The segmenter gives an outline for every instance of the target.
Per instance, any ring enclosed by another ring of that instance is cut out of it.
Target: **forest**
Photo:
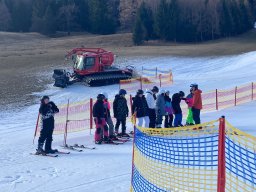
[[[65,32],[69,35],[73,32],[86,32],[103,35],[124,32],[133,32],[133,40],[135,45],[140,45],[149,40],[158,40],[180,42],[199,42],[238,35],[247,31],[253,28],[255,20],[256,0],[166,0],[152,1],[154,0],[141,1],[135,9],[135,15],[131,7],[132,24],[129,28],[122,29],[120,18],[120,11],[125,8],[120,7],[121,0],[0,0],[0,31],[21,32],[37,32],[49,36],[54,36],[58,31]],[[129,17],[129,14],[124,17]]]

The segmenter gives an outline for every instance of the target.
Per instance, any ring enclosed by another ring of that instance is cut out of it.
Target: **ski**
[[[114,141],[112,142],[104,142],[103,140],[102,144],[116,145],[122,144],[124,143]]]
[[[70,154],[70,152],[69,152],[68,152],[59,151],[54,153],[58,154]]]
[[[118,138],[117,142],[118,141],[127,142],[131,140],[130,138]]]
[[[82,145],[75,144],[71,146],[75,148],[88,149],[93,150],[97,148],[95,147],[90,147]]]
[[[74,148],[73,146],[66,145],[64,146],[60,146],[65,149],[74,151],[79,152],[83,152],[83,150]]]
[[[58,157],[58,155],[57,154],[53,154],[39,153],[41,154],[37,153],[30,153],[30,155],[42,156],[49,157]]]

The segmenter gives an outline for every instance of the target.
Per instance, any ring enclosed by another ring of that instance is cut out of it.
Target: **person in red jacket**
[[[201,97],[202,92],[199,88],[198,90],[198,85],[196,84],[192,84],[190,87],[192,88],[193,96],[193,104],[192,106],[193,118],[195,122],[195,124],[201,124],[200,115],[200,113],[202,109],[202,95]]]

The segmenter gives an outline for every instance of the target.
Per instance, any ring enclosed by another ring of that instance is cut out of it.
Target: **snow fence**
[[[173,84],[173,75],[171,70],[161,70],[157,68],[150,69],[142,68],[142,70],[139,77],[135,78],[126,80],[121,80],[119,86],[120,89],[124,89],[130,93],[131,94],[135,94],[138,89],[146,90],[147,89],[152,89],[154,85],[161,88],[169,86]]]
[[[82,101],[81,102],[71,103],[67,102],[67,104],[59,105],[60,112],[55,115],[55,125],[54,134],[65,134],[87,130],[92,130],[94,127],[93,123],[92,110],[94,101],[91,97],[91,99]],[[228,90],[216,90],[208,92],[202,94],[203,104],[203,112],[208,112],[223,109],[230,107],[235,106],[255,100],[256,100],[256,83],[252,83],[236,87]],[[41,125],[40,116],[38,115],[34,136],[36,137],[40,133]],[[183,116],[186,117],[187,111],[187,106],[184,101],[182,104]],[[130,95],[127,101],[129,107],[129,111],[131,112],[132,96]],[[111,109],[113,109],[112,104],[114,100],[110,100],[111,105]],[[130,112],[128,119],[131,119],[132,115]],[[113,112],[113,110],[110,111]]]
[[[224,116],[218,120],[196,126],[176,128],[156,129],[135,127],[133,150],[131,192],[140,192],[144,191],[151,192],[192,191],[197,192],[214,191],[223,192],[227,191],[234,192],[249,192],[256,191],[256,138],[243,132],[226,122]]]

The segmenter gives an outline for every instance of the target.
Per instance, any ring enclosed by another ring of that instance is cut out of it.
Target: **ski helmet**
[[[185,93],[182,91],[180,91],[179,94],[182,98],[183,97],[185,96]]]
[[[108,93],[104,92],[102,93],[100,93],[104,95],[105,99],[108,99]]]
[[[137,95],[144,94],[144,91],[140,89],[137,91]]]
[[[170,91],[168,90],[165,91],[166,94],[170,94]]]
[[[122,89],[121,90],[120,88],[119,95],[126,95],[127,94],[126,90]]]
[[[192,88],[198,89],[198,84],[194,83],[189,86]]]
[[[106,97],[102,94],[98,94],[97,99],[98,100],[102,100]]]
[[[152,92],[157,92],[158,93],[159,92],[159,88],[156,86],[154,86],[152,90]]]

